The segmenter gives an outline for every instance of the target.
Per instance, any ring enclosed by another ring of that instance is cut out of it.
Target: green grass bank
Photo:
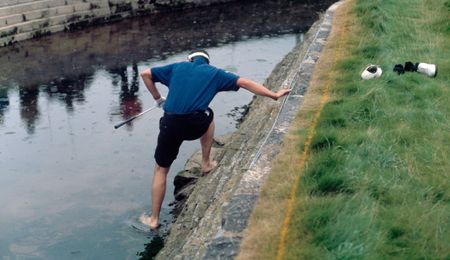
[[[450,0],[347,0],[333,27],[341,31],[332,36],[327,47],[329,56],[322,56],[315,74],[316,80],[306,98],[305,104],[285,141],[285,147],[274,166],[253,214],[243,243],[240,259],[450,259]],[[407,61],[431,63],[438,65],[438,75],[434,79],[414,71],[399,75],[393,71],[394,64],[403,64]],[[379,64],[383,70],[381,78],[364,81],[360,79],[360,73],[367,64]],[[292,213],[286,212],[288,202],[292,201]],[[329,97],[321,106],[320,100],[325,94]],[[288,193],[296,184],[294,197]],[[283,235],[283,225],[287,226],[287,233]]]

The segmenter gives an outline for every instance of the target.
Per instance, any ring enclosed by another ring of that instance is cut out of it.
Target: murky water
[[[191,49],[197,47],[206,49],[211,54],[212,64],[262,83],[274,67],[302,38],[302,34],[315,18],[317,10],[326,6],[305,7],[299,1],[275,3],[253,3],[224,6],[211,9],[202,8],[180,14],[162,14],[128,20],[104,26],[68,33],[62,33],[0,49],[0,257],[28,259],[134,259],[149,240],[148,235],[134,231],[127,222],[150,208],[150,186],[154,164],[153,155],[161,110],[155,110],[115,131],[113,125],[152,106],[154,102],[137,73],[145,68],[183,60]],[[225,134],[235,130],[235,118],[226,115],[235,108],[248,104],[253,95],[242,89],[237,92],[219,94],[211,105],[216,114],[216,135]],[[188,158],[199,146],[198,141],[184,143],[169,175],[169,184]],[[169,204],[173,199],[173,186],[169,185],[163,209],[164,220],[170,221]],[[164,86],[157,85],[164,95],[168,92]]]

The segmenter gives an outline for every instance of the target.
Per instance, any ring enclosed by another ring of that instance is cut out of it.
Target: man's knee
[[[157,162],[155,168],[155,173],[159,173],[167,175],[170,169],[170,166],[166,167],[164,167],[160,165]]]
[[[154,157],[157,165],[157,169],[158,167],[163,168],[170,168],[171,165],[176,158],[178,153],[164,153],[157,150]]]

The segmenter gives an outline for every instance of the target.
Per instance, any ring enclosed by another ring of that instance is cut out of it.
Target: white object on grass
[[[365,80],[376,78],[379,78],[382,74],[382,70],[378,65],[374,65],[370,64],[365,68],[361,74],[361,78]]]
[[[417,67],[417,72],[424,74],[430,77],[436,77],[437,73],[437,67],[435,64],[419,63]]]

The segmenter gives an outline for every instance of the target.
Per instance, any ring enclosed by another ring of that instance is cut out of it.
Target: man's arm
[[[140,75],[144,82],[147,88],[155,100],[157,100],[161,99],[161,96],[153,81],[150,69],[146,69],[140,73]]]
[[[247,90],[257,95],[259,95],[269,97],[275,100],[276,100],[281,97],[288,94],[291,90],[286,88],[281,89],[276,92],[274,92],[268,89],[262,85],[258,83],[248,79],[240,77],[237,82],[238,86]]]

